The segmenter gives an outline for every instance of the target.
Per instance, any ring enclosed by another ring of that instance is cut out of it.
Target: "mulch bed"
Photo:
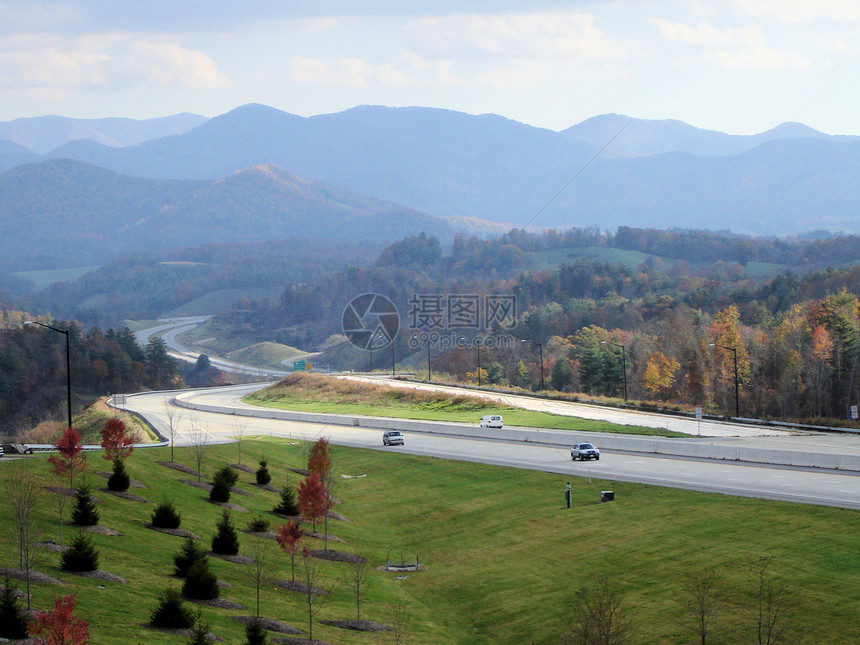
[[[304,633],[302,630],[277,620],[260,616],[258,620],[265,629],[274,632],[288,634],[299,634]],[[233,616],[234,619],[240,622],[244,625],[247,625],[255,621],[255,617],[251,616]]]
[[[319,550],[310,550],[310,555],[319,559],[330,561],[354,563],[363,561],[364,559],[359,556],[345,552],[328,549],[321,549]]]
[[[240,470],[247,473],[254,474],[257,472],[253,467],[242,464],[228,463],[229,466],[237,470]]]
[[[183,464],[177,462],[173,462],[157,461],[156,463],[163,466],[189,474],[196,476],[203,475],[196,470],[190,467]]]
[[[350,520],[342,515],[334,511],[330,510],[325,514],[328,518],[337,520],[345,522],[350,522]]]
[[[76,490],[74,489],[70,490],[68,487],[52,486],[44,486],[45,490],[47,490],[56,494],[63,495],[69,497],[76,497]],[[91,501],[95,504],[99,504],[103,503],[103,501],[91,495]]]
[[[239,529],[244,533],[257,537],[268,539],[277,539],[278,535],[277,533],[270,531],[257,532],[246,529]]]
[[[95,571],[79,572],[69,571],[68,573],[81,577],[90,579],[94,579],[125,584],[127,584],[127,580],[115,574],[101,570],[93,570]]]
[[[127,500],[136,502],[152,504],[153,502],[149,500],[132,493],[125,491],[112,491],[106,488],[100,488],[99,490],[110,494]]]
[[[120,536],[124,535],[120,531],[101,525],[81,526],[75,525],[70,522],[66,525],[74,527],[82,531],[101,535],[112,536]]]
[[[367,632],[375,632],[390,631],[391,628],[379,623],[373,621],[363,620],[320,620],[319,623],[349,630]]]
[[[190,637],[192,634],[192,630],[187,628],[167,628],[157,627],[147,623],[142,623],[141,626],[150,630],[166,634],[177,635],[186,637]],[[225,639],[210,632],[208,635],[211,640],[223,642]]]
[[[272,581],[273,586],[285,590],[305,594],[307,593],[308,588],[307,584],[300,581],[277,580],[277,579]],[[328,595],[328,592],[316,586],[311,586],[311,594],[321,596]]]
[[[130,479],[130,486],[134,488],[147,489],[148,487],[143,483],[133,479]],[[95,474],[106,479],[110,478],[112,474],[111,472],[103,471],[95,471]]]
[[[214,505],[227,509],[239,512],[249,513],[250,512],[247,508],[240,505],[229,502],[212,502],[207,496],[204,500]]]
[[[61,545],[56,543],[52,541],[42,542],[36,543],[36,546],[59,553],[63,553],[65,551],[69,548],[67,545]]]
[[[143,522],[143,525],[147,528],[179,537],[198,539],[203,539],[198,535],[193,533],[185,529],[179,528],[174,529],[157,527],[148,522]]]
[[[180,479],[181,482],[193,487],[209,492],[212,490],[212,485],[209,483],[201,481],[186,479]]]
[[[64,582],[58,579],[31,569],[29,573],[29,577],[31,582],[60,585],[65,586]],[[24,570],[15,568],[0,568],[0,576],[7,576],[12,579],[26,582],[27,575]]]
[[[238,564],[249,565],[254,562],[253,558],[247,556],[241,555],[236,555],[220,554],[210,551],[209,550],[208,554],[219,559],[230,562]]]
[[[197,604],[220,609],[240,610],[245,608],[241,604],[222,598],[217,598],[209,600],[200,600],[188,599],[188,601]]]
[[[281,491],[277,487],[271,484],[267,484],[263,485],[261,484],[253,483],[254,486],[263,490],[278,493]]]
[[[315,640],[317,639],[311,640],[303,638],[274,638],[270,641],[275,645],[329,645],[325,641]]]

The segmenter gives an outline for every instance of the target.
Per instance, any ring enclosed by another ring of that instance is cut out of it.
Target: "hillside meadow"
[[[563,621],[577,592],[603,578],[621,595],[621,610],[631,623],[630,644],[698,643],[689,625],[692,619],[685,582],[711,567],[719,573],[724,597],[710,642],[729,645],[754,642],[758,562],[769,557],[766,581],[790,591],[793,627],[781,643],[859,643],[860,515],[855,511],[748,499],[586,479],[572,479],[572,509],[564,507],[564,476],[409,455],[395,449],[373,450],[331,446],[338,519],[329,519],[329,548],[366,557],[371,565],[362,592],[361,619],[395,625],[399,609],[406,609],[409,644],[560,644]],[[170,448],[137,449],[126,462],[132,478],[146,486],[129,490],[153,503],[123,499],[101,490],[109,464],[97,453],[88,454],[88,481],[95,486],[101,525],[120,531],[122,536],[91,535],[100,552],[99,568],[127,579],[126,584],[83,578],[59,570],[59,554],[37,547],[36,570],[63,580],[65,586],[33,584],[33,606],[46,609],[57,594],[76,594],[79,615],[90,621],[93,644],[184,643],[188,638],[144,627],[162,589],[182,587],[172,576],[172,559],[184,540],[144,527],[157,503],[170,499],[182,514],[182,527],[199,535],[207,550],[222,509],[208,501],[205,491],[186,482],[197,478],[157,463],[170,460]],[[248,566],[210,557],[212,568],[225,585],[220,596],[244,606],[240,609],[201,608],[213,632],[229,643],[244,643],[244,628],[234,617],[254,614],[255,590]],[[241,444],[241,465],[254,467],[265,456],[276,487],[298,486],[307,454],[307,444],[266,438],[246,438]],[[353,564],[320,560],[320,586],[331,590],[317,616],[318,621],[354,619],[356,606],[349,585]],[[232,510],[233,523],[241,530],[255,517],[267,518],[275,531],[280,520],[270,514],[280,495],[254,486],[254,475],[238,469],[239,480],[231,501],[249,511]],[[307,630],[305,596],[266,585],[261,592],[261,615]],[[395,643],[397,632],[358,632],[316,623],[313,638],[331,644]],[[0,505],[0,567],[17,567],[14,523],[7,503]],[[39,504],[40,540],[60,541],[56,494],[45,491]],[[205,482],[223,465],[240,461],[239,445],[223,444],[206,447],[202,471]],[[43,455],[16,461],[0,460],[0,479],[13,467],[37,473],[46,487],[65,484],[52,475]],[[290,560],[268,539],[271,550],[268,570],[275,579],[290,580]],[[424,571],[400,574],[377,569],[388,559],[422,562]],[[175,461],[194,467],[192,448],[176,448]],[[600,490],[614,490],[616,501],[599,504]],[[240,531],[242,553],[256,539]],[[304,538],[310,549],[323,549],[322,539]],[[66,543],[78,530],[65,525],[62,538]]]

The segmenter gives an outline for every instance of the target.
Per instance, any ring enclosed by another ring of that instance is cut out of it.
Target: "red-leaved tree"
[[[282,550],[289,554],[291,558],[292,582],[295,583],[295,557],[299,550],[302,533],[300,526],[297,522],[289,522],[288,524],[279,526],[278,535],[276,539]]]
[[[311,446],[308,457],[308,464],[307,469],[310,473],[314,473],[318,474],[321,481],[325,483],[332,466],[331,458],[328,452],[328,447],[329,443],[326,438],[322,437]]]
[[[316,521],[324,517],[327,511],[331,508],[331,504],[329,496],[319,474],[313,472],[300,484],[297,490],[298,496],[298,505],[301,516],[312,523],[314,533],[316,530]]]
[[[133,445],[134,441],[132,437],[125,434],[126,426],[120,419],[113,418],[107,420],[101,432],[102,441],[101,446],[104,450],[104,459],[111,461],[118,459],[124,459],[128,457],[134,449]]]
[[[74,475],[86,467],[86,457],[84,453],[80,435],[74,427],[68,427],[54,445],[59,454],[50,456],[47,461],[54,467],[54,474],[58,476],[70,476],[70,490],[73,489]]]
[[[49,645],[89,645],[89,623],[85,620],[72,616],[77,602],[72,594],[67,596],[54,598],[54,611],[37,612],[34,619],[28,624],[29,634],[40,638],[39,642]]]

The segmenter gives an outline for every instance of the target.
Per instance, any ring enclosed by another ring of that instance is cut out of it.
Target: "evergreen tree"
[[[151,519],[151,524],[156,528],[174,529],[180,527],[181,515],[175,508],[172,502],[165,500],[154,510]]]
[[[186,577],[191,566],[197,561],[206,557],[198,542],[194,538],[188,537],[183,544],[182,548],[174,557],[174,572],[177,577],[184,578]]]
[[[212,552],[224,555],[236,555],[239,551],[239,542],[237,532],[232,522],[228,511],[224,510],[222,517],[217,526],[217,530],[216,534],[212,539]]]
[[[62,553],[61,560],[61,568],[66,571],[80,572],[93,571],[98,568],[98,564],[99,552],[95,547],[90,537],[81,534],[71,540],[70,546]]]
[[[263,458],[259,463],[259,467],[256,472],[256,481],[258,485],[264,486],[270,483],[271,479],[271,475],[267,467],[267,461]]]
[[[17,588],[11,584],[8,575],[4,581],[4,585],[2,593],[0,593],[0,637],[8,639],[25,639],[28,635],[27,626],[28,620],[16,594]]]
[[[268,641],[267,637],[267,633],[259,618],[254,618],[251,622],[247,623],[245,631],[246,635],[246,641],[245,645],[267,645]]]
[[[124,459],[120,458],[116,458],[113,462],[113,471],[107,482],[107,486],[110,491],[121,492],[127,491],[130,485],[130,478],[125,467]]]
[[[174,589],[168,588],[162,594],[159,600],[159,604],[150,615],[150,625],[163,628],[188,628],[192,626],[194,622],[194,617],[190,610],[184,606],[184,600],[181,594]]]
[[[80,526],[93,526],[98,524],[99,520],[99,513],[93,500],[91,494],[91,487],[85,483],[76,488],[76,498],[75,507],[72,514],[72,520],[75,525]]]
[[[202,614],[202,610],[198,608],[198,612],[188,640],[188,645],[211,645],[215,642],[209,632],[210,627],[208,621],[204,620]]]
[[[282,515],[291,516],[295,516],[299,515],[299,511],[296,500],[296,493],[288,483],[281,491],[280,496],[280,504],[274,508],[274,512]]]
[[[217,598],[220,593],[220,589],[217,583],[217,576],[209,569],[209,561],[207,557],[203,557],[193,562],[188,571],[182,590],[183,595],[187,598],[199,600],[211,600]]]
[[[229,502],[231,491],[231,487],[238,481],[238,475],[230,466],[225,466],[217,471],[213,479],[212,486],[209,497],[211,502],[224,503]]]

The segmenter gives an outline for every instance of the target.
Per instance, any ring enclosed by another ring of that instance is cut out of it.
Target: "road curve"
[[[268,435],[290,439],[314,440],[324,435],[334,444],[366,448],[394,450],[415,454],[552,472],[567,477],[580,477],[632,482],[741,496],[860,509],[860,474],[680,458],[667,458],[654,455],[617,453],[603,450],[600,462],[572,462],[566,447],[537,445],[461,437],[442,436],[420,432],[408,433],[405,447],[382,448],[380,429],[241,416],[246,405],[239,399],[260,384],[201,390],[182,394],[183,398],[219,405],[222,412],[208,412],[179,409],[176,414],[176,444],[188,443],[193,432],[205,432],[210,442],[226,442],[238,436]],[[178,393],[156,392],[128,396],[126,408],[144,416],[166,435],[168,429],[166,406]]]

